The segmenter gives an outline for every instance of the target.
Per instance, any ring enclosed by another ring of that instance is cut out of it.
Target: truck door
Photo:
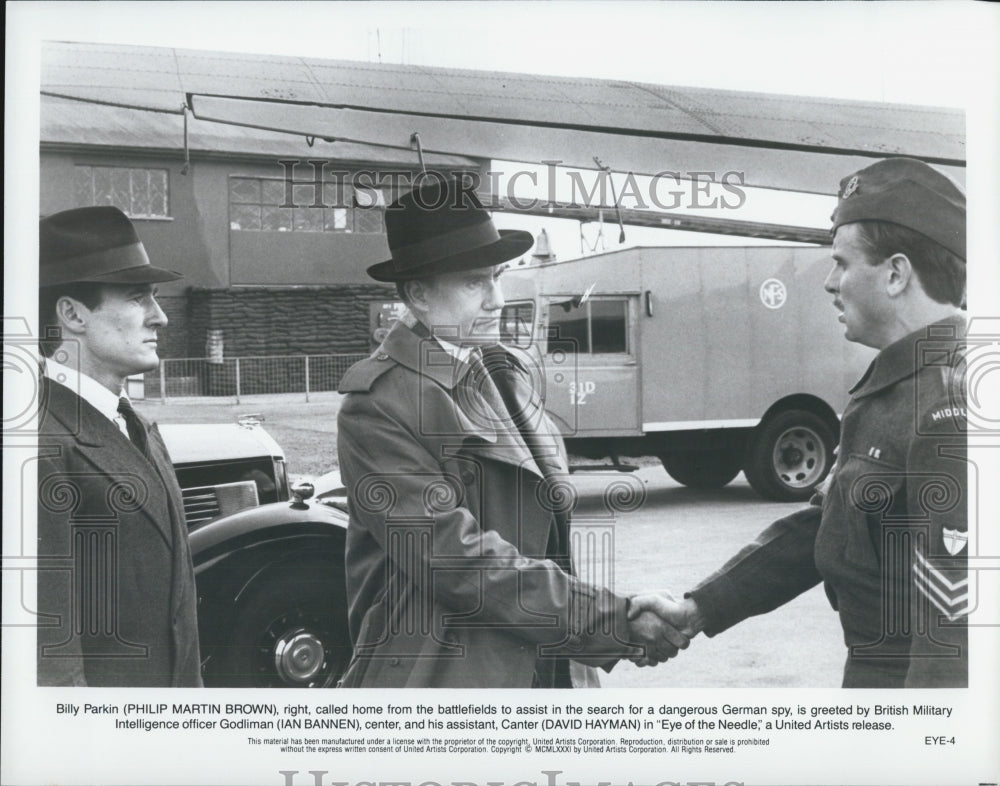
[[[598,295],[587,297],[582,293],[561,295],[546,295],[540,298],[539,343],[545,359],[546,385],[546,408],[567,436],[627,436],[640,434],[639,390],[636,328],[639,294]]]

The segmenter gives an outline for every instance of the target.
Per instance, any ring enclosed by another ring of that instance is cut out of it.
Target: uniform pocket
[[[886,524],[899,519],[906,506],[906,489],[904,468],[861,455],[852,454],[847,456],[838,474],[837,482],[842,510],[840,514],[844,523],[846,540],[845,557],[852,563],[880,570],[887,531]]]

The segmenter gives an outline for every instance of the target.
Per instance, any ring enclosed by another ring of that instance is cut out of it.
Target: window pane
[[[168,216],[167,203],[167,174],[166,170],[152,170],[148,173],[150,209],[150,215],[164,216]]]
[[[127,214],[132,213],[131,198],[130,174],[128,169],[120,168],[114,168],[110,170],[111,175],[110,184],[110,203],[120,209]]]
[[[285,182],[282,180],[262,180],[261,199],[262,204],[278,206],[284,204],[285,200]]]
[[[229,182],[230,184],[230,199],[231,203],[260,203],[260,181],[255,179],[241,178],[231,178]]]
[[[309,231],[320,232],[324,230],[323,221],[323,208],[318,208],[304,207],[304,208],[294,208],[294,229],[297,231]]]
[[[94,204],[93,185],[93,175],[92,168],[87,166],[76,166],[74,175],[75,203],[78,206],[91,206]]]
[[[592,325],[591,329],[594,353],[627,353],[627,302],[619,300],[591,300],[590,305]]]
[[[272,231],[290,231],[292,228],[292,209],[265,205],[261,209],[261,224],[263,230]]]
[[[338,179],[335,178],[324,182],[323,199],[325,206],[330,207],[346,207],[352,203],[353,192],[351,186],[344,182],[344,178]]]
[[[296,207],[310,207],[314,206],[316,199],[322,200],[322,191],[317,191],[313,184],[306,184],[302,185],[297,185],[293,186],[293,200]]]
[[[131,210],[133,215],[148,216],[153,214],[150,206],[149,189],[150,172],[147,170],[130,170],[131,190]]]
[[[260,207],[253,205],[232,205],[231,208],[230,228],[234,230],[261,230],[261,224]]]
[[[353,209],[355,221],[355,228],[357,232],[373,234],[380,234],[384,231],[383,226],[384,209],[380,207],[360,208]]]
[[[94,205],[113,205],[112,196],[111,168],[105,167],[94,167],[93,171],[94,179]]]
[[[341,232],[346,230],[347,211],[343,208],[334,208],[325,210],[325,231],[337,231]]]
[[[587,306],[575,307],[570,299],[565,302],[549,304],[549,318],[548,322],[550,331],[549,349],[551,353],[555,347],[567,352],[577,352],[586,353],[590,351],[588,339],[587,324]]]

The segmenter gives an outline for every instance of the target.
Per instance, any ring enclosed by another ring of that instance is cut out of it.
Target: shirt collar
[[[120,397],[128,398],[124,390],[117,396],[90,376],[47,358],[44,363],[44,373],[47,378],[68,388],[78,395],[110,420],[116,423],[119,417],[118,408]]]
[[[447,341],[439,336],[435,336],[436,340],[447,353],[461,362],[467,362],[470,354],[475,350],[470,346],[459,346]]]
[[[958,344],[963,341],[966,330],[964,315],[956,315],[923,327],[889,345],[877,355],[863,376],[849,392],[856,398],[866,396],[886,388],[915,373],[928,363],[940,361],[942,354],[954,352]]]

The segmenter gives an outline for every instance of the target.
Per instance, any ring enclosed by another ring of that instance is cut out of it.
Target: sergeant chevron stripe
[[[955,583],[943,572],[932,565],[918,549],[916,555],[917,559],[913,566],[916,586],[951,622],[969,613],[968,575]]]

